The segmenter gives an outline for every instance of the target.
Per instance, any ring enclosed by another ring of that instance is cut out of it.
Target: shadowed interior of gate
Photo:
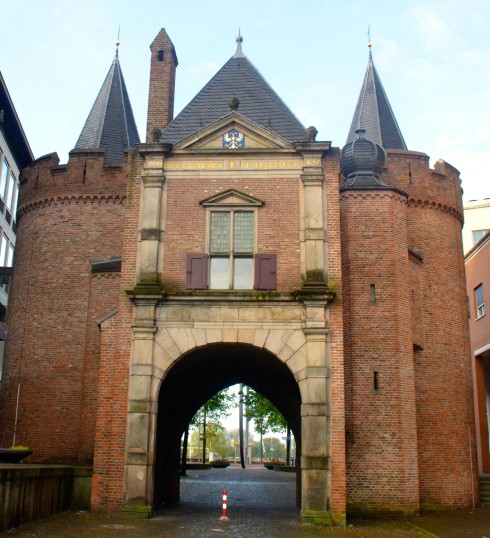
[[[244,383],[265,396],[276,406],[286,419],[294,435],[296,441],[298,460],[301,453],[301,398],[298,384],[287,366],[267,350],[244,344],[212,344],[198,348],[182,356],[169,371],[161,384],[158,405],[157,431],[154,491],[154,506],[180,501],[180,454],[181,438],[191,418],[205,402],[217,392],[235,383]]]

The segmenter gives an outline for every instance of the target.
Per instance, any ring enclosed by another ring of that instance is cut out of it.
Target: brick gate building
[[[68,164],[60,165],[56,153],[38,159],[23,172],[19,210],[18,245],[11,295],[0,429],[12,430],[19,384],[20,388],[17,440],[34,448],[36,460],[93,464],[92,507],[98,510],[152,510],[152,506],[179,500],[179,455],[181,435],[197,409],[218,390],[242,381],[268,397],[285,415],[297,439],[299,491],[303,522],[344,524],[346,512],[415,513],[421,508],[469,507],[475,494],[474,431],[464,268],[461,244],[462,203],[459,173],[443,160],[430,169],[428,155],[407,149],[370,55],[348,142],[342,150],[317,140],[315,127],[304,128],[242,52],[241,38],[234,55],[174,120],[172,113],[177,53],[163,28],[151,44],[151,70],[146,144],[139,141],[117,54]]]

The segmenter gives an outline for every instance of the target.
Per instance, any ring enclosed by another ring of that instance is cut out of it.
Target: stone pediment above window
[[[249,207],[259,207],[265,203],[261,200],[245,193],[233,189],[229,189],[200,201],[200,204],[206,207]]]
[[[294,148],[290,142],[273,132],[268,130],[236,112],[232,112],[224,117],[196,132],[173,146],[173,150],[211,150],[235,153],[250,150],[290,150]]]

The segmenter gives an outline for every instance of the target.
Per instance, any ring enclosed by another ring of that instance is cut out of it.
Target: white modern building
[[[463,244],[464,254],[468,253],[479,240],[484,236],[486,232],[490,230],[490,198],[485,198],[481,200],[471,200],[464,205],[464,217],[463,240]]]
[[[7,332],[5,321],[6,310],[8,302],[8,292],[14,257],[16,236],[16,214],[19,190],[20,171],[33,161],[33,155],[4,80],[0,71],[0,381],[2,375],[3,347]]]

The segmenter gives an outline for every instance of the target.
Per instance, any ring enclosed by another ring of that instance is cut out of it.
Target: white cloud
[[[460,171],[461,175],[465,201],[472,199],[481,199],[490,197],[490,153],[486,152],[475,152],[459,149],[447,152],[444,156],[444,160],[456,167]]]
[[[448,52],[457,46],[457,38],[456,33],[447,21],[450,17],[443,17],[444,11],[443,7],[423,2],[416,5],[410,10],[409,15],[413,20],[413,29],[415,34],[422,40],[422,44],[431,52]],[[446,13],[450,13],[452,2],[445,2]]]

